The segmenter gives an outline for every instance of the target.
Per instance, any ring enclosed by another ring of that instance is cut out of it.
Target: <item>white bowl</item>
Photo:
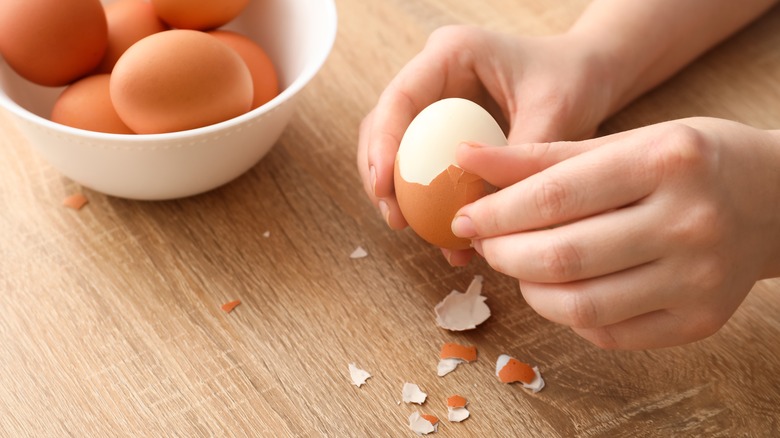
[[[136,135],[111,134],[88,131],[57,124],[47,119],[56,98],[63,89],[35,85],[18,76],[0,56],[0,107],[5,109],[32,146],[54,167],[66,176],[86,187],[111,195],[134,199],[157,200],[189,196],[213,189],[238,177],[257,163],[274,145],[294,113],[299,92],[317,73],[330,53],[336,36],[337,18],[334,0],[252,0],[246,10],[224,28],[240,32],[256,41],[266,50],[276,67],[282,92],[271,101],[241,116],[207,127],[172,133]]]

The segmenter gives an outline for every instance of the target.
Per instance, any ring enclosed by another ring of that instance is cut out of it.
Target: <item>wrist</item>
[[[631,75],[624,67],[621,57],[617,55],[615,49],[606,45],[594,34],[587,32],[581,32],[576,28],[572,28],[561,36],[571,48],[570,55],[573,59],[574,66],[585,78],[582,83],[587,84],[587,89],[582,91],[590,103],[588,111],[593,113],[598,120],[594,128],[598,127],[602,122],[617,112],[629,102],[624,98],[631,81]]]

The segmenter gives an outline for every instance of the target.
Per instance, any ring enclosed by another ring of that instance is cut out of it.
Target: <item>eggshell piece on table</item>
[[[190,30],[169,30],[148,36],[131,46],[118,60],[112,73],[110,87],[111,97],[118,114],[129,127],[139,134],[148,134],[180,131],[202,127],[224,121],[245,113],[250,109],[253,96],[252,79],[246,64],[234,50],[207,33]]]
[[[417,411],[413,411],[408,418],[410,429],[419,435],[425,435],[431,433],[437,432],[439,420],[435,416],[427,414],[421,414]]]
[[[466,172],[457,165],[456,150],[460,143],[470,141],[500,146],[507,145],[507,140],[500,126],[486,110],[474,102],[459,98],[449,98],[435,102],[424,109],[413,119],[402,138],[396,158],[394,173],[395,192],[402,213],[412,229],[423,239],[436,246],[451,249],[467,249],[470,245],[470,240],[457,237],[451,232],[451,224],[455,214],[460,208],[490,193],[495,189],[478,176]]]
[[[441,377],[446,375],[453,371],[462,363],[475,361],[477,357],[477,351],[475,346],[466,346],[454,343],[445,343],[442,347],[440,353],[440,360],[437,366],[437,375]]]
[[[415,403],[420,405],[424,403],[428,395],[421,390],[418,385],[411,383],[407,382],[403,384],[402,393],[402,400],[406,403]]]
[[[447,406],[451,408],[461,408],[466,406],[467,402],[465,398],[457,394],[452,396],[448,397],[447,402]]]
[[[232,300],[230,301],[225,303],[221,305],[221,309],[225,312],[227,313],[231,313],[235,308],[241,304],[241,300]]]
[[[448,416],[448,420],[452,422],[462,422],[470,416],[470,412],[466,408],[468,403],[466,399],[459,395],[454,395],[447,398]]]
[[[365,370],[359,368],[353,363],[349,363],[348,366],[350,377],[352,382],[355,386],[360,387],[365,384],[368,378],[372,377],[370,373]]]
[[[534,367],[505,354],[503,354],[498,357],[496,364],[496,375],[502,383],[511,383],[520,382],[525,388],[530,390],[535,393],[544,388],[545,384],[538,367]]]
[[[13,1],[0,1],[0,52],[7,62],[19,75],[32,82],[46,86],[60,86],[68,84],[91,72],[102,59],[107,45],[107,22],[102,5],[99,0],[15,0]]]
[[[252,109],[256,108],[269,101],[279,94],[279,87],[277,74],[274,65],[264,49],[248,37],[235,32],[224,30],[209,31],[209,33],[236,51],[242,58],[247,65],[252,76],[253,84],[254,96],[252,104]]]
[[[483,277],[479,275],[475,275],[465,293],[454,290],[435,306],[434,310],[436,317],[436,323],[442,328],[453,331],[461,331],[474,329],[489,318],[491,314],[489,307],[484,302],[488,299],[481,294],[483,281]]]
[[[440,352],[440,359],[455,358],[465,361],[470,362],[477,360],[477,350],[475,346],[467,346],[455,343],[444,343]]]
[[[357,246],[350,255],[351,260],[352,259],[357,259],[364,258],[368,256],[368,253],[363,247],[359,246]]]
[[[112,103],[109,92],[110,76],[106,74],[99,74],[86,77],[66,87],[54,103],[50,119],[54,122],[81,129],[99,132],[122,134],[133,134],[132,130],[120,119]]]
[[[239,15],[248,4],[250,0],[150,0],[160,18],[173,27],[182,29],[207,30],[219,27],[229,22]]]
[[[105,13],[108,25],[108,44],[103,58],[96,71],[102,73],[110,73],[119,57],[133,44],[145,37],[168,29],[167,25],[159,18],[151,4],[143,0],[120,0],[105,6]]]
[[[74,210],[79,210],[85,206],[89,202],[85,195],[81,193],[75,193],[68,196],[64,199],[62,203],[64,206]]]

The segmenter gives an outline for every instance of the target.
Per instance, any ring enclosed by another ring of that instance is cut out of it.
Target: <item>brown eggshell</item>
[[[0,0],[0,51],[7,62],[19,75],[32,82],[47,86],[62,86],[74,81],[90,72],[97,66],[104,54],[107,44],[107,22],[100,0]]]
[[[143,0],[120,0],[105,6],[105,13],[108,25],[108,44],[104,57],[95,72],[102,73],[110,73],[119,57],[133,44],[145,37],[168,29],[167,25],[157,16],[151,4]]]
[[[253,88],[251,75],[245,63],[234,50],[207,33],[190,30],[169,30],[146,37],[129,48],[117,62],[111,75],[110,92],[116,110],[124,122],[138,134],[150,134],[188,130],[221,122],[245,113],[250,109],[253,97]]]
[[[52,121],[69,126],[82,129],[100,132],[123,134],[130,134],[134,133],[121,120],[113,107],[109,94],[109,83],[110,79],[108,74],[101,74],[86,77],[67,87],[60,95],[54,105],[51,116]]]
[[[209,30],[222,26],[237,17],[248,4],[250,0],[151,0],[151,3],[160,17],[172,27],[182,29]]]
[[[254,93],[252,108],[256,108],[269,101],[279,94],[279,88],[277,74],[274,66],[271,60],[262,47],[246,36],[231,31],[221,30],[216,30],[208,33],[234,49],[240,55],[247,65],[252,76]]]
[[[412,229],[421,237],[428,242],[439,247],[450,249],[466,249],[470,247],[470,240],[455,236],[451,230],[451,223],[458,210],[464,206],[473,202],[491,192],[493,188],[478,176],[467,172],[456,166],[452,165],[433,179],[428,186],[406,181],[401,177],[398,162],[396,161],[394,173],[395,189],[397,199],[402,213]]]

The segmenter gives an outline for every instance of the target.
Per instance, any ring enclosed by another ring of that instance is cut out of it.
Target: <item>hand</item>
[[[610,72],[593,51],[583,45],[584,38],[571,38],[566,35],[540,38],[515,37],[486,31],[476,27],[452,26],[439,29],[432,34],[423,50],[402,69],[381,95],[376,106],[361,123],[358,146],[357,163],[366,193],[378,208],[391,228],[402,229],[408,225],[399,209],[394,195],[393,166],[401,138],[412,119],[429,104],[447,97],[461,97],[473,100],[489,110],[504,128],[508,128],[510,143],[586,138],[593,135],[599,123],[608,115],[610,97],[605,72]],[[473,251],[444,252],[452,265],[466,265]]]
[[[531,144],[503,147],[461,146],[458,151],[458,164],[502,189],[461,209],[452,223],[455,234],[473,239],[476,249],[494,269],[517,278],[526,302],[545,318],[569,326],[584,338],[603,348],[635,349],[661,347],[691,342],[713,334],[729,319],[757,280],[780,274],[780,135],[724,120],[698,118],[665,123],[588,141]]]

